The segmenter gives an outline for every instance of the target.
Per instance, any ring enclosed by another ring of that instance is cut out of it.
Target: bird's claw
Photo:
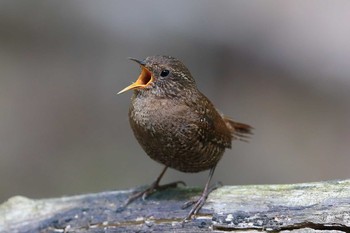
[[[202,195],[200,197],[197,201],[193,200],[186,202],[183,204],[182,209],[185,209],[193,205],[194,205],[188,214],[184,219],[182,223],[184,224],[187,220],[189,220],[194,216],[195,216],[205,203],[207,199],[209,194],[213,191],[222,186],[222,182],[218,182],[213,185],[206,191],[203,191]]]
[[[196,215],[201,208],[205,203],[206,200],[208,196],[208,194],[204,195],[203,195],[196,201],[190,201],[184,204],[186,205],[185,207],[187,208],[192,205],[194,205],[188,214],[184,219],[184,221],[192,219],[191,218],[191,217]]]
[[[159,183],[153,182],[151,186],[144,190],[136,193],[130,196],[127,200],[125,204],[121,207],[119,208],[124,208],[132,202],[137,199],[141,197],[143,201],[145,200],[156,191],[161,191],[170,188],[175,188],[180,184],[186,186],[186,183],[182,181],[178,181],[167,184],[161,185],[157,184]]]
[[[182,207],[180,208],[185,209],[195,204],[197,202],[195,200],[191,200],[186,202],[182,205]]]

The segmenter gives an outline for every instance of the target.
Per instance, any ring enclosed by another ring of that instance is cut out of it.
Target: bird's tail
[[[236,122],[229,118],[225,116],[223,116],[224,121],[229,129],[234,139],[235,139],[247,142],[250,137],[249,135],[250,135],[254,134],[252,133],[253,127],[247,124]]]

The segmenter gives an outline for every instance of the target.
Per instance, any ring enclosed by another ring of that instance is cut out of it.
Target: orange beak
[[[142,71],[141,69],[141,73],[136,81],[136,82],[133,83],[117,93],[118,94],[120,94],[129,90],[137,88],[143,88],[149,85],[154,79],[150,71],[142,65],[141,64]]]

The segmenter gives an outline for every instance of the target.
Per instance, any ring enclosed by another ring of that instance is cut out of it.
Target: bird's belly
[[[175,118],[176,115],[162,116],[145,111],[140,115],[140,111],[131,111],[130,124],[138,141],[147,154],[153,159],[160,163],[180,171],[187,172],[197,172],[209,169],[214,166],[221,158],[225,149],[225,148],[209,142],[204,142],[200,140],[196,127],[184,118]]]

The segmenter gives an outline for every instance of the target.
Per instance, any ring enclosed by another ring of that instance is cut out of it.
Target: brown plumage
[[[131,197],[128,203],[143,195],[147,195],[160,188],[159,181],[168,167],[184,172],[198,172],[211,169],[208,181],[201,197],[195,204],[186,219],[197,213],[205,201],[209,192],[208,187],[216,165],[221,158],[226,148],[231,148],[231,143],[233,139],[245,140],[253,128],[246,124],[236,122],[218,113],[212,103],[197,89],[195,81],[189,71],[182,62],[172,57],[166,56],[151,56],[142,61],[132,59],[141,65],[141,73],[137,81],[118,93],[133,89],[134,91],[129,112],[130,124],[136,138],[146,153],[154,160],[165,165],[164,170],[150,188]]]

